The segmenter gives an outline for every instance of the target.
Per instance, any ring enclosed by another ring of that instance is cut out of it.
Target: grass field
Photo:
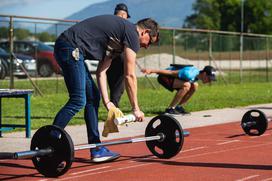
[[[200,83],[199,89],[185,107],[189,112],[219,108],[244,106],[254,104],[269,103],[272,101],[272,86],[271,82],[254,82],[239,84],[223,84],[219,81],[211,85],[201,85]],[[54,117],[61,107],[66,103],[68,96],[62,79],[58,79],[58,93],[56,93],[56,80],[45,80],[43,81],[39,80],[38,84],[44,95],[42,97],[34,94],[31,99],[31,107],[32,129],[35,129],[47,124],[52,124]],[[163,112],[170,102],[175,93],[166,90],[158,84],[155,78],[151,78],[157,88],[155,91],[145,78],[140,78],[138,81],[138,93],[139,103],[146,116],[153,116]],[[24,111],[23,107],[24,103],[24,99],[2,99],[2,109],[3,123],[14,123],[19,124],[23,122],[24,116]],[[120,103],[121,110],[125,113],[130,113],[131,108],[126,94],[124,94]],[[81,111],[71,120],[69,124],[84,124],[83,111]],[[19,81],[15,83],[15,88],[23,88],[21,89],[31,88],[31,84],[27,81]],[[102,121],[106,119],[106,110],[102,104],[99,111],[99,120]],[[8,88],[8,82],[2,82],[1,88]]]

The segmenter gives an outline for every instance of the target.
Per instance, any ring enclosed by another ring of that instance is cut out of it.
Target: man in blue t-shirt
[[[124,66],[119,68],[124,70],[126,88],[134,116],[136,117],[136,121],[143,121],[144,115],[138,104],[137,93],[137,80],[135,72],[136,58],[136,54],[141,47],[148,48],[150,44],[155,43],[159,37],[159,28],[157,22],[149,18],[143,19],[134,24],[118,16],[112,15],[101,15],[84,20],[76,24],[65,31],[57,38],[55,45],[54,54],[58,63],[62,69],[64,78],[69,95],[69,99],[67,102],[57,114],[54,120],[53,124],[63,128],[67,125],[74,115],[84,108],[84,119],[86,123],[89,144],[101,142],[98,127],[98,111],[101,94],[103,103],[107,110],[116,109],[115,105],[110,101],[107,90],[107,78],[106,73],[111,64],[113,55],[124,53]],[[103,162],[113,160],[119,157],[120,155],[109,150],[103,146],[96,148],[90,149],[91,159],[94,162]],[[96,73],[99,91],[94,81],[84,62],[85,59],[96,60],[100,60]]]
[[[182,105],[186,103],[191,97],[197,89],[198,85],[197,81],[200,79],[204,84],[213,81],[215,81],[215,69],[211,66],[205,66],[203,70],[200,70],[195,67],[191,65],[186,66],[180,65],[173,65],[171,66],[165,70],[145,69],[142,70],[143,73],[148,74],[154,73],[159,74],[158,78],[158,82],[170,91],[178,90],[170,104],[166,109],[165,112],[171,114],[187,114],[190,112],[185,111],[185,110]]]

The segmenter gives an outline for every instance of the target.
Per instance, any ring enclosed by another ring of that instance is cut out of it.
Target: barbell
[[[265,114],[261,111],[256,109],[254,109],[247,111],[243,116],[241,122],[241,126],[245,133],[250,136],[259,136],[261,135],[267,130],[268,126],[268,120]]]
[[[30,150],[26,151],[9,153],[10,152],[4,152],[0,153],[0,159],[18,159],[31,158],[34,165],[38,172],[47,177],[57,177],[66,173],[70,168],[74,159],[74,151],[79,150],[97,148],[97,147],[131,143],[143,142],[145,141],[147,146],[151,153],[159,158],[168,159],[175,156],[181,151],[185,137],[190,135],[189,131],[184,131],[178,121],[171,116],[163,114],[164,115],[159,115],[153,118],[148,124],[145,131],[145,137],[109,142],[74,146],[71,138],[65,130],[57,126],[51,125],[44,126],[37,130],[33,136],[31,143]]]

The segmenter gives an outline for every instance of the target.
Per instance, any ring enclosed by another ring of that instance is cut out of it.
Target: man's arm
[[[96,73],[97,82],[102,96],[102,100],[106,108],[109,110],[110,107],[113,106],[113,103],[111,103],[108,95],[107,86],[107,77],[106,72],[110,66],[112,60],[108,57],[106,55],[105,59],[99,62]]]
[[[131,49],[127,47],[125,47],[124,52],[124,59],[125,57],[124,66],[124,72],[126,89],[132,108],[133,112],[136,117],[136,120],[141,121],[143,121],[144,117],[144,115],[140,108],[138,104],[137,93],[137,78],[135,73],[136,61],[136,53]]]
[[[165,70],[151,69],[145,69],[141,70],[143,73],[148,74],[156,73],[157,74],[170,75],[168,76],[178,77],[178,70]]]

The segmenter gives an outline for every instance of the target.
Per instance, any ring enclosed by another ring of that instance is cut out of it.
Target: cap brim
[[[209,76],[208,76],[210,81],[216,81],[216,77],[213,75]]]

